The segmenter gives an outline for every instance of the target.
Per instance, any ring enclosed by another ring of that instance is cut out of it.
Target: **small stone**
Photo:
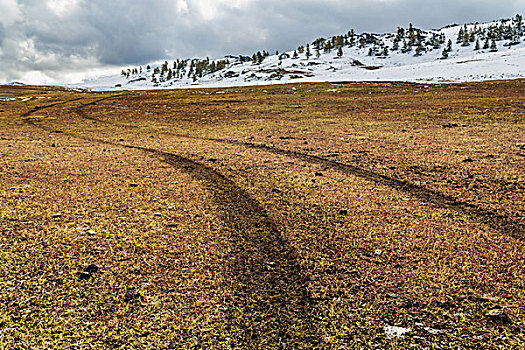
[[[382,250],[378,249],[375,250],[375,255],[380,256],[382,254]]]
[[[501,324],[508,324],[512,322],[510,318],[502,309],[496,308],[497,309],[492,309],[487,311],[485,315],[493,322]]]
[[[92,230],[89,230],[85,231],[86,234],[91,236],[95,236],[96,234],[96,232]]]
[[[175,208],[173,206],[169,206],[168,205],[167,210],[172,210]]]
[[[176,224],[167,224],[166,227],[171,228],[176,228],[179,226]]]
[[[78,272],[77,275],[78,276],[80,280],[89,280],[91,278],[91,274],[89,272],[81,271],[83,272]]]
[[[469,162],[468,163],[475,161],[468,156],[462,161],[465,163]]]
[[[90,273],[94,273],[98,272],[99,269],[97,265],[94,264],[90,264],[84,268],[84,272]]]
[[[215,162],[219,159],[215,158],[209,158],[208,160],[212,162]]]
[[[63,215],[60,213],[56,213],[51,217],[55,218],[59,218]]]
[[[137,292],[136,293],[134,289],[130,289],[126,291],[124,298],[124,302],[134,302],[142,300],[143,298],[140,293]]]
[[[130,183],[129,186],[132,187],[137,187],[140,186],[136,183]]]
[[[158,212],[153,215],[156,217],[162,217],[162,214]]]
[[[348,215],[348,210],[346,209],[341,209],[339,212],[340,215]]]
[[[315,172],[315,176],[323,176],[323,173],[321,172]]]
[[[175,182],[171,182],[171,184],[176,185],[180,182],[177,181],[173,181]]]

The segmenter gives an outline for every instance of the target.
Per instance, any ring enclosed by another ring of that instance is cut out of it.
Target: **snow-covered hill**
[[[97,90],[141,89],[189,87],[213,87],[268,84],[294,82],[337,81],[403,81],[426,82],[454,82],[502,79],[525,78],[525,24],[519,14],[514,19],[495,21],[483,24],[453,25],[437,30],[425,31],[410,27],[385,34],[356,33],[351,32],[329,38],[318,38],[313,42],[288,52],[272,55],[265,52],[256,54],[252,57],[230,56],[220,60],[204,60],[194,59],[166,62],[162,65],[124,71],[119,75],[102,77],[76,86]]]

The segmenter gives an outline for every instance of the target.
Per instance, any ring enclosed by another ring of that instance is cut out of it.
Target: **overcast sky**
[[[291,0],[0,0],[0,82],[21,81],[27,83],[68,83],[108,72],[119,73],[121,68],[142,65],[159,60],[192,57],[220,58],[228,54],[249,54],[264,49],[271,52],[289,50],[318,37],[344,33],[353,28],[357,31],[389,32],[410,22],[423,29],[438,28],[451,23],[480,22],[512,17],[516,14],[525,12],[525,0]]]

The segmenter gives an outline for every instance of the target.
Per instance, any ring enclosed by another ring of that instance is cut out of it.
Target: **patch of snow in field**
[[[405,334],[411,332],[411,329],[409,328],[400,327],[396,326],[384,326],[383,328],[387,336],[387,337],[391,338],[398,337],[404,337]]]

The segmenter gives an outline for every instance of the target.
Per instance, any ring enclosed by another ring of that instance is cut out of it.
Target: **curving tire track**
[[[210,167],[179,155],[150,148],[109,141],[62,131],[63,135],[95,143],[104,144],[139,151],[153,156],[165,163],[180,169],[202,183],[212,194],[212,199],[217,207],[221,217],[232,233],[231,242],[235,243],[230,262],[226,268],[232,297],[227,301],[229,313],[226,317],[226,325],[241,348],[271,348],[279,344],[293,344],[298,341],[297,346],[308,344],[321,347],[322,339],[315,326],[315,311],[317,300],[310,297],[307,289],[309,281],[302,271],[296,252],[285,239],[262,205],[232,181]],[[76,107],[77,113],[83,118],[98,121],[85,115],[83,108],[120,95],[95,100]],[[80,100],[81,98],[34,108],[22,116],[29,117],[37,111]],[[35,123],[31,118],[26,118],[25,123],[48,132],[56,129]],[[297,334],[302,334],[301,339],[297,339]]]

